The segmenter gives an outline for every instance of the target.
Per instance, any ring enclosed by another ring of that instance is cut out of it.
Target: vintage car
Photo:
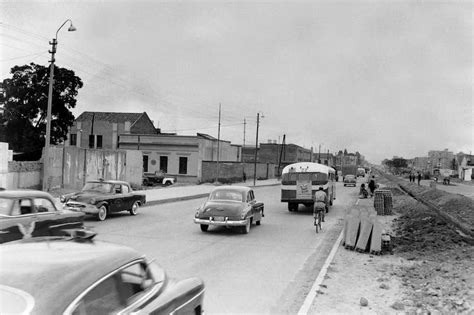
[[[264,204],[255,200],[254,192],[251,188],[243,186],[221,186],[215,188],[210,194],[207,201],[198,208],[195,214],[194,222],[200,225],[202,231],[206,232],[210,225],[219,226],[224,226],[228,228],[237,227],[245,234],[249,233],[252,222],[256,222],[256,225],[260,225],[261,221],[264,216]]]
[[[65,210],[56,201],[50,194],[42,191],[30,190],[2,190],[0,193],[0,243],[26,238],[41,236],[66,235],[68,234],[67,230],[71,229],[82,228],[84,220],[84,214]]]
[[[346,186],[351,185],[355,187],[357,183],[357,179],[355,175],[348,175],[344,176],[343,182],[345,187]]]
[[[145,194],[138,193],[134,192],[128,182],[115,180],[93,180],[86,183],[80,192],[64,195],[60,197],[60,201],[65,204],[65,208],[74,211],[95,215],[99,221],[104,221],[109,214],[124,211],[129,211],[131,215],[136,215],[139,207],[146,203],[146,198]]]
[[[176,177],[168,175],[162,171],[157,171],[153,173],[144,173],[143,176],[143,185],[146,186],[152,186],[156,184],[159,184],[167,186],[174,184],[177,180]]]
[[[128,247],[83,238],[47,237],[11,242],[0,246],[0,277],[2,281],[0,288],[0,314],[203,314],[204,283],[200,278],[191,278],[180,280],[169,278],[161,267],[138,252]]]

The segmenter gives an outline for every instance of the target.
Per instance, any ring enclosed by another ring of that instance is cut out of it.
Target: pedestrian
[[[247,173],[243,172],[243,182],[246,182],[246,174]]]
[[[420,172],[418,172],[418,185],[420,185],[421,180],[421,176],[422,177]]]
[[[368,186],[369,188],[370,194],[370,196],[371,198],[374,194],[375,188],[376,190],[375,176],[373,175],[369,182]]]
[[[412,182],[412,175],[413,174],[409,173],[409,181]]]
[[[368,192],[365,188],[365,184],[363,183],[362,182],[359,193],[359,198],[368,198]]]
[[[323,187],[321,185],[318,190],[315,192],[313,201],[314,199],[313,217],[316,217],[317,214],[320,210],[322,213],[322,222],[325,222],[325,209],[327,213],[327,195],[324,191]]]

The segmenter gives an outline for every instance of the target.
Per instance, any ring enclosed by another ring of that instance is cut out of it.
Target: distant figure
[[[418,172],[418,185],[420,185],[421,180],[421,176],[422,177],[420,172]]]
[[[362,182],[359,193],[359,198],[363,199],[368,198],[368,192],[365,188],[365,184],[363,183]]]
[[[246,174],[247,173],[243,172],[243,182],[246,182]]]
[[[409,181],[412,182],[412,175],[413,174],[409,173]]]
[[[374,194],[375,188],[376,190],[375,176],[373,175],[369,182],[368,186],[369,188],[371,198]]]
[[[315,193],[313,198],[314,202],[313,215],[314,217],[320,210],[322,213],[322,222],[325,222],[325,209],[327,213],[328,211],[327,200],[327,196],[325,192],[324,191],[323,187],[319,187],[319,188]]]

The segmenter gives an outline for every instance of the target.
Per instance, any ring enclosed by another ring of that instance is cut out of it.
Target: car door
[[[45,236],[59,236],[67,234],[63,231],[67,229],[79,228],[83,226],[82,213],[74,213],[68,214],[58,209],[52,200],[45,198],[32,198],[34,208],[36,213],[36,235]]]
[[[129,186],[130,185],[123,184],[121,185],[122,189],[123,201],[124,210],[128,210],[132,208],[133,203],[135,200],[134,195],[133,195]]]
[[[113,198],[110,203],[111,205],[111,209],[109,209],[113,212],[116,212],[124,210],[124,203],[122,191],[122,186],[119,184],[114,184],[113,189]]]
[[[0,243],[2,243],[25,238],[30,238],[34,236],[38,236],[36,229],[36,213],[33,212],[32,201],[28,198],[21,198],[16,199],[11,199],[10,202],[12,203],[8,214],[2,215],[0,222]]]

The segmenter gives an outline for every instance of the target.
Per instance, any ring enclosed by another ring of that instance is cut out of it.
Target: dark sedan
[[[109,214],[124,211],[129,211],[131,215],[136,215],[139,207],[146,203],[146,198],[145,194],[138,193],[134,192],[128,182],[115,180],[96,180],[94,181],[88,181],[80,192],[65,195],[60,198],[61,202],[65,203],[65,207],[70,210],[95,215],[99,221],[104,221]]]
[[[84,214],[65,210],[61,207],[49,193],[33,190],[4,190],[0,192],[0,243],[26,238],[41,236],[66,235],[68,234],[67,230],[71,229],[82,228],[84,220]]]
[[[143,255],[128,247],[82,239],[70,238],[39,238],[9,243],[0,246],[0,278],[3,282],[0,286],[0,314],[145,314],[202,314],[203,308],[204,283],[198,278],[191,278],[179,281],[168,277],[163,269],[153,262],[146,259]]]
[[[262,217],[264,217],[264,203],[258,202],[255,198],[254,192],[251,188],[243,186],[221,186],[214,189],[210,194],[207,201],[197,209],[194,220],[195,223],[200,225],[202,231],[206,232],[210,225],[230,227],[237,227],[245,234],[249,233],[251,224],[255,222],[257,226],[261,224]]]

